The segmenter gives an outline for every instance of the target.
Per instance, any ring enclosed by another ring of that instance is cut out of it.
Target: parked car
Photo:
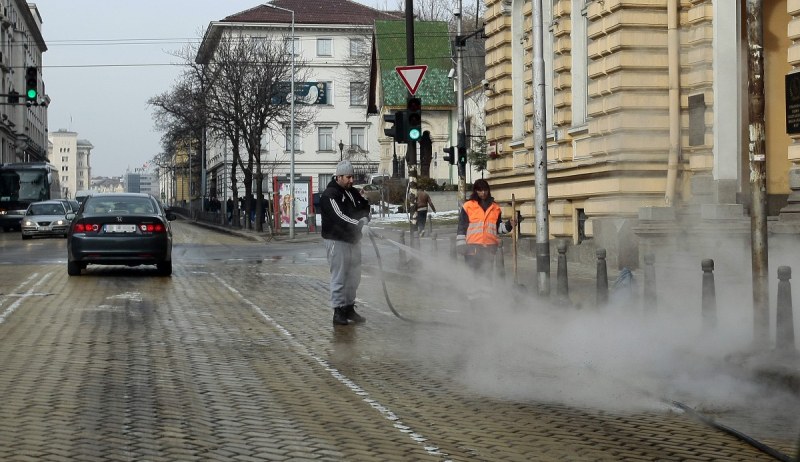
[[[20,224],[21,233],[22,239],[29,239],[36,236],[54,236],[65,237],[68,231],[69,221],[66,217],[68,210],[65,204],[60,200],[50,200],[31,203],[26,210]]]
[[[80,206],[80,204],[77,200],[71,199],[57,199],[60,201],[64,204],[66,209],[67,209],[67,213],[72,212],[77,213],[78,210]]]
[[[372,184],[361,184],[359,185],[353,185],[353,188],[357,189],[362,195],[364,197],[368,200],[370,205],[378,204],[381,202],[382,188],[379,186]]]
[[[137,193],[96,193],[88,196],[78,214],[71,213],[66,216],[72,221],[67,238],[67,271],[70,276],[78,276],[89,264],[104,265],[124,265],[128,266],[155,265],[160,274],[167,276],[172,274],[172,234],[170,221],[176,219],[176,214],[165,209],[159,201],[149,194]]]

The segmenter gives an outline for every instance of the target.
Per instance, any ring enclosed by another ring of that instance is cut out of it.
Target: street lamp
[[[295,137],[295,127],[294,123],[295,115],[295,31],[295,14],[294,10],[277,6],[266,2],[265,6],[291,13],[291,66],[290,93],[291,97],[290,106],[290,195],[291,199],[290,204],[290,215],[289,238],[293,240],[295,233]]]
[[[338,145],[340,152],[340,161],[344,160],[343,159],[343,151],[344,145],[342,140],[340,140],[340,142]]]

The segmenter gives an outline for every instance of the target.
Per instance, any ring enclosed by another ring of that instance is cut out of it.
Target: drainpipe
[[[680,141],[681,137],[680,128],[680,48],[679,25],[679,0],[669,0],[668,5],[668,52],[669,86],[669,142],[670,146],[668,158],[668,166],[665,199],[666,206],[671,207],[675,205],[676,188],[678,179],[678,164],[680,153]]]

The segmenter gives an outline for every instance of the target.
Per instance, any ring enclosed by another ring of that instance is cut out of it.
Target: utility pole
[[[548,205],[547,162],[545,105],[545,84],[544,80],[545,70],[543,55],[543,23],[542,0],[533,0],[532,32],[533,54],[532,60],[534,132],[535,194],[536,230],[537,287],[539,296],[549,296],[550,290],[549,214]]]
[[[747,0],[748,87],[749,98],[749,138],[750,182],[752,203],[751,208],[751,245],[754,327],[753,348],[762,351],[769,347],[768,239],[767,214],[766,166],[764,100],[762,0]]]
[[[457,9],[453,12],[457,20],[457,34],[455,51],[456,55],[457,107],[457,143],[458,159],[466,159],[466,136],[464,102],[463,63],[463,50],[466,40],[462,35],[462,23],[463,19],[462,8],[462,0],[459,0]],[[458,189],[459,199],[462,204],[466,201],[466,164],[458,161]]]
[[[417,222],[416,198],[417,194],[417,141],[409,139],[407,142],[406,160],[408,164],[408,171],[409,181],[408,194],[406,200],[409,213],[409,219],[410,231],[415,231]],[[415,65],[414,40],[414,23],[413,0],[406,0],[405,4],[406,12],[406,37],[407,65]],[[409,98],[414,97],[409,91]]]

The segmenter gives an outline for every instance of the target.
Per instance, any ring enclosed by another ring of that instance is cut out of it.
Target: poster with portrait
[[[291,221],[291,202],[293,197],[295,201],[295,228],[304,228],[309,226],[308,219],[310,203],[310,196],[312,188],[312,182],[310,177],[302,177],[296,178],[294,184],[295,192],[294,196],[290,193],[291,183],[288,177],[276,177],[274,179],[274,190],[277,191],[274,214],[279,228],[289,228]]]

